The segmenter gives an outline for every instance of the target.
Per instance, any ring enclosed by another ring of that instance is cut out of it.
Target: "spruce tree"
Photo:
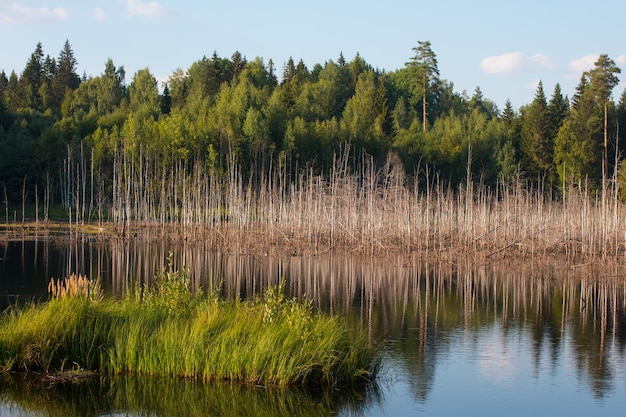
[[[522,118],[522,134],[521,141],[522,151],[525,157],[525,162],[526,168],[529,174],[545,179],[552,180],[553,154],[554,150],[553,141],[549,134],[548,112],[546,98],[543,87],[543,83],[540,81],[537,88],[534,99],[530,104],[524,108]]]
[[[74,53],[68,40],[66,40],[64,46],[59,55],[56,72],[52,79],[52,84],[56,102],[60,106],[67,90],[75,90],[80,85],[80,77],[77,73],[77,61],[74,56]]]
[[[557,135],[560,128],[569,113],[569,103],[567,97],[562,96],[560,84],[556,83],[553,94],[548,104],[547,109],[548,136],[553,140]]]
[[[24,70],[19,78],[19,96],[18,94],[19,103],[18,107],[32,108],[38,110],[39,110],[41,101],[38,93],[42,83],[43,75],[43,58],[44,56],[41,42],[39,42],[36,47],[35,51],[31,55],[26,65]]]

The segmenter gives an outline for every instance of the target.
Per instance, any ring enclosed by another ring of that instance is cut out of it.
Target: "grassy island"
[[[223,301],[215,294],[202,294],[192,291],[185,273],[170,270],[160,273],[151,289],[136,289],[122,299],[103,298],[96,285],[83,277],[72,277],[50,283],[51,298],[48,302],[10,308],[0,319],[0,372],[30,371],[53,375],[75,371],[79,373],[165,375],[214,381],[228,381],[278,386],[319,384],[329,386],[374,378],[377,367],[377,360],[363,333],[350,327],[344,320],[313,311],[311,302],[287,298],[280,285],[268,288],[263,296],[253,301]]]

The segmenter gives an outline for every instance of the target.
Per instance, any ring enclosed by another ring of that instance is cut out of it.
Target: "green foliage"
[[[181,417],[201,417],[210,416],[233,417],[325,417],[337,414],[338,409],[350,410],[353,415],[366,415],[370,401],[364,401],[364,397],[377,396],[364,386],[356,387],[352,390],[335,390],[321,394],[315,390],[308,391],[299,389],[270,389],[240,384],[217,384],[171,378],[120,376],[98,380],[87,379],[78,384],[43,384],[38,381],[23,380],[0,375],[0,398],[11,406],[12,414],[75,417],[109,414],[114,410],[116,415],[139,415]]]
[[[80,291],[64,293],[64,297],[56,297],[46,304],[17,307],[5,313],[0,321],[0,369],[7,371],[25,370],[51,372],[63,371],[69,367],[109,374],[131,373],[143,375],[179,376],[207,380],[226,380],[268,385],[319,384],[326,386],[374,377],[377,370],[377,360],[362,331],[350,328],[344,319],[314,313],[310,301],[301,303],[285,297],[281,286],[269,288],[262,300],[251,302],[220,302],[214,293],[208,298],[192,293],[186,273],[173,270],[170,263],[168,269],[157,276],[154,289],[135,290],[123,300],[85,298]]]
[[[548,110],[548,106],[543,88],[543,84],[540,82],[536,91],[535,97],[532,103],[523,109],[522,114],[522,128],[521,145],[524,158],[524,167],[530,178],[550,181],[554,181],[553,169],[554,149],[554,138],[550,136],[550,124]]]
[[[555,140],[554,161],[559,178],[559,184],[569,184],[570,180],[576,183],[584,183],[589,179],[595,177],[597,160],[596,151],[597,147],[586,137],[579,136],[573,126],[574,122],[570,120],[566,120],[561,127]]]
[[[285,281],[281,281],[278,286],[269,286],[266,290],[263,297],[264,313],[263,322],[270,325],[282,321],[286,323],[294,331],[305,339],[310,335],[313,325],[313,308],[311,300],[305,300],[300,302],[295,298],[288,299],[284,293]]]
[[[73,165],[93,166],[104,210],[110,209],[115,168],[122,160],[152,164],[161,177],[167,177],[181,165],[191,170],[199,166],[219,175],[234,165],[244,180],[265,176],[272,167],[288,167],[290,178],[297,178],[297,168],[310,167],[328,172],[335,152],[348,148],[355,162],[365,151],[381,164],[390,151],[399,154],[409,175],[418,166],[428,165],[431,171],[455,185],[466,180],[468,162],[472,176],[491,183],[520,174],[527,179],[556,182],[562,173],[558,172],[573,151],[585,153],[582,173],[598,184],[602,171],[602,152],[614,165],[618,148],[607,139],[617,137],[617,123],[606,123],[614,117],[624,120],[622,108],[609,101],[620,70],[608,56],[602,55],[593,69],[584,74],[570,105],[557,84],[548,103],[541,83],[533,101],[516,112],[508,101],[502,113],[477,87],[472,97],[454,91],[454,83],[440,79],[437,58],[429,41],[419,41],[405,67],[389,72],[373,69],[359,53],[348,63],[344,57],[308,68],[302,60],[288,59],[280,84],[276,78],[274,64],[259,58],[248,60],[237,51],[229,59],[216,55],[202,57],[187,69],[177,69],[162,90],[148,68],[138,71],[127,86],[125,70],[108,59],[101,75],[80,80],[72,47],[67,40],[56,60],[45,54],[39,42],[20,75],[0,73],[0,140],[7,151],[0,160],[0,182],[6,187],[10,205],[20,205],[26,175],[27,204],[34,201],[34,188],[49,189],[51,201],[66,201],[68,190],[65,181],[47,181],[45,173],[63,172],[67,166],[66,155],[73,154]],[[561,135],[557,156],[555,148],[557,136],[566,119],[571,120],[570,133]],[[77,156],[82,146],[87,160],[78,161]],[[565,138],[589,141],[582,146]]]
[[[193,308],[199,304],[201,297],[192,291],[190,278],[187,271],[175,269],[173,263],[173,254],[169,253],[167,260],[167,267],[158,272],[155,278],[153,287],[148,289],[143,292],[143,299],[146,304],[166,315],[176,315],[189,313]]]

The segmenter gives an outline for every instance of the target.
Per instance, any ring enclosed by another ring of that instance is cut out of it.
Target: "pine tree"
[[[416,53],[406,65],[411,75],[411,85],[413,93],[413,98],[421,100],[422,106],[422,119],[423,131],[427,130],[427,116],[428,114],[427,107],[429,99],[429,95],[436,91],[435,87],[439,80],[439,73],[436,55],[432,50],[430,41],[418,41],[418,46],[411,49]]]
[[[584,74],[588,77],[592,92],[598,101],[602,106],[604,114],[603,121],[603,163],[602,168],[603,178],[607,178],[608,174],[608,117],[609,101],[614,87],[618,84],[619,80],[616,75],[622,72],[616,65],[614,61],[605,54],[601,54],[595,63],[595,67]]]

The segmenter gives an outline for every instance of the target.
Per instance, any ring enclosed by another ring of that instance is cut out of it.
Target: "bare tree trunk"
[[[5,208],[5,224],[7,224],[8,226],[9,220],[8,199],[7,194],[6,187],[3,183],[4,198]]]
[[[603,186],[605,181],[608,177],[608,119],[608,98],[605,98],[604,103],[604,144],[603,167],[603,173],[602,171],[603,179]]]
[[[423,87],[423,98],[422,102],[423,118],[423,131],[426,132],[427,128],[427,97],[426,99],[427,91],[427,75],[425,72],[424,76]]]
[[[36,223],[39,223],[39,206],[38,193],[37,184],[35,184],[35,191],[34,189],[35,195],[35,213]]]
[[[26,192],[26,175],[25,175],[23,180],[22,195],[22,223],[24,223],[25,219],[25,212]]]
[[[46,188],[44,196],[44,222],[48,222],[49,218],[49,214],[50,194],[50,183],[49,172],[46,172]]]

